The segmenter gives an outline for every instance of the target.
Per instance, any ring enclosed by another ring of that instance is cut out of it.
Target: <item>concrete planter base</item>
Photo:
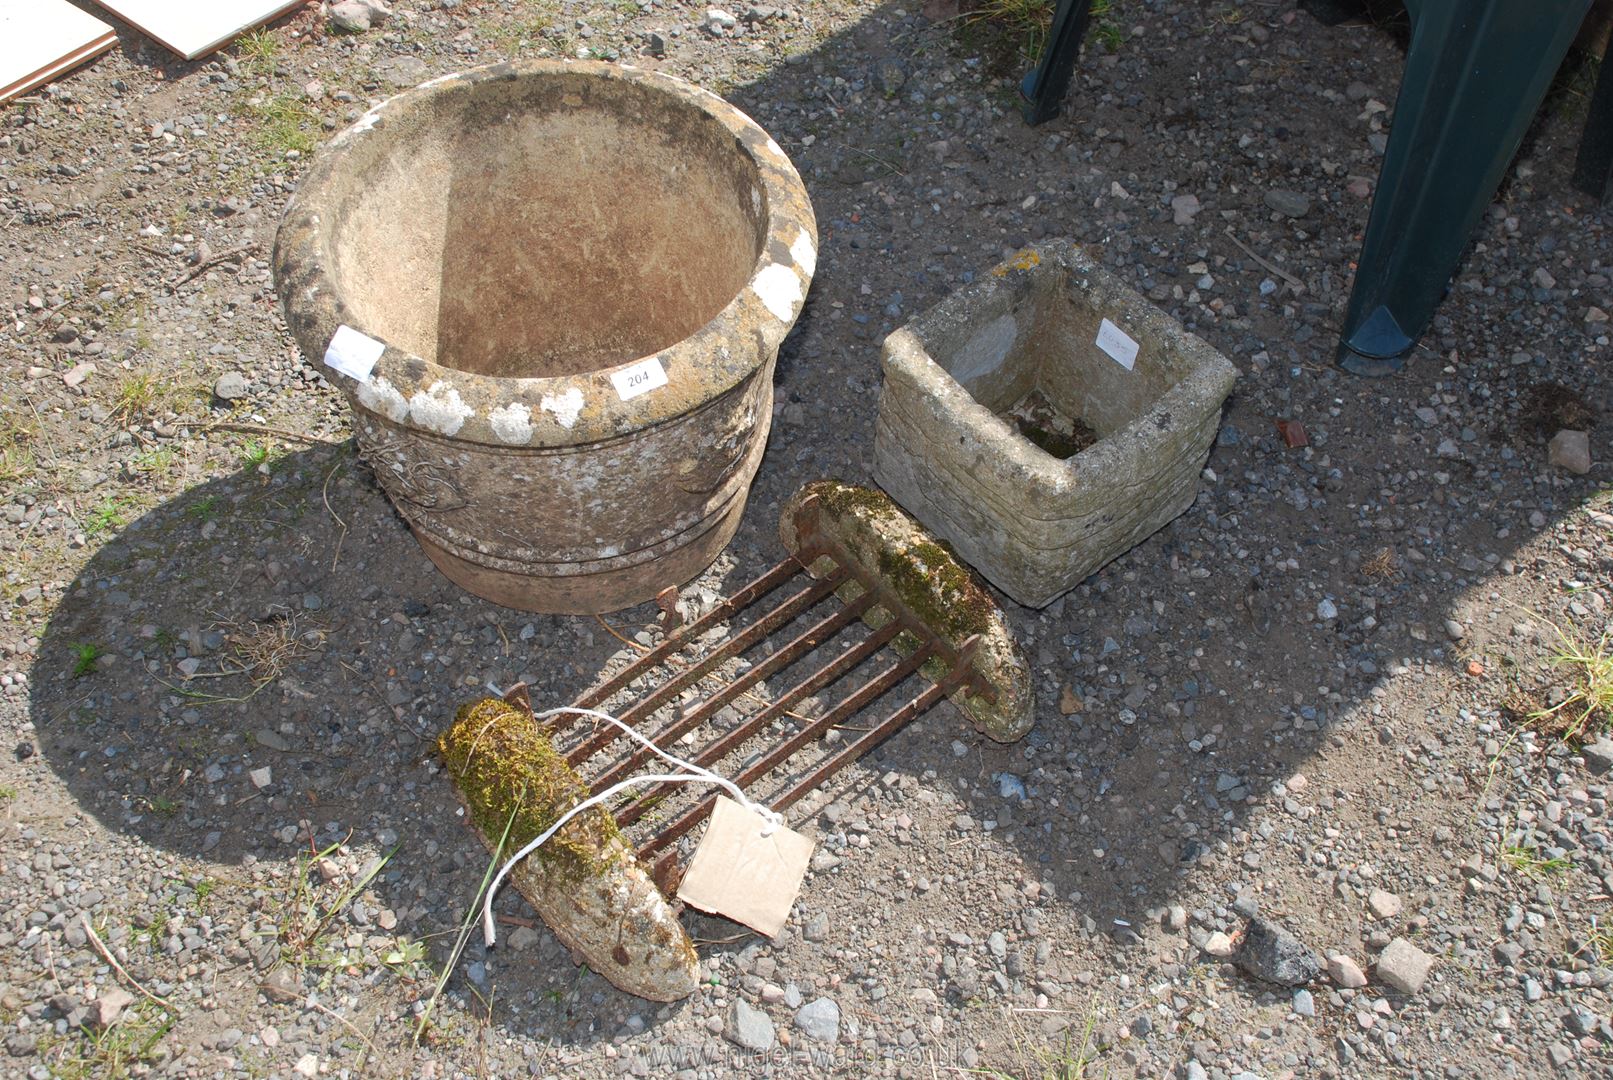
[[[927,528],[950,542],[963,559],[1016,601],[1041,608],[1189,508],[1196,494],[1198,478],[1237,372],[1224,357],[1103,270],[1069,241],[1049,241],[1023,252],[887,337],[883,349],[884,382],[876,431],[875,474],[880,484]],[[1066,453],[1084,440],[1091,444],[1063,459],[1048,450]]]

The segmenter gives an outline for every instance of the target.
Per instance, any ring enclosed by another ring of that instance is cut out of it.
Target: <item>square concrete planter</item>
[[[951,543],[962,558],[1017,602],[1041,608],[1185,511],[1194,500],[1201,470],[1237,372],[1223,356],[1106,272],[1068,241],[1050,241],[1027,249],[890,335],[883,345],[884,382],[876,431],[875,474],[880,484],[925,526]],[[1068,455],[1083,437],[1091,445]]]

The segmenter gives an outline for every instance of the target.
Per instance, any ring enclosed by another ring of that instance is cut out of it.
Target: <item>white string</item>
[[[506,861],[485,893],[483,905],[483,927],[485,944],[492,947],[497,940],[492,906],[494,897],[503,881],[518,863],[535,851],[572,818],[587,809],[605,802],[621,791],[638,784],[697,782],[715,784],[725,788],[740,804],[764,820],[761,835],[768,836],[782,826],[784,820],[780,814],[749,799],[737,785],[725,777],[666,752],[642,734],[615,717],[598,710],[566,706],[534,714],[532,719],[541,720],[564,714],[586,716],[611,723],[662,759],[684,771],[674,774],[641,775],[626,779],[576,805],[564,814],[552,825]]]

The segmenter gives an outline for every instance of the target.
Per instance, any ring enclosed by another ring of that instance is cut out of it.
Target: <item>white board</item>
[[[17,3],[0,3],[0,102],[25,93],[110,48],[116,39],[112,27],[62,0],[27,0]]]
[[[94,0],[98,4],[188,60],[193,60],[220,47],[245,30],[271,20],[302,4],[307,0]]]

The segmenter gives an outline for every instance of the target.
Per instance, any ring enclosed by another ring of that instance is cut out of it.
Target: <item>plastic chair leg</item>
[[[1603,59],[1579,146],[1572,183],[1579,190],[1600,200],[1607,196],[1613,173],[1613,80],[1608,59]]]
[[[1090,0],[1060,0],[1049,33],[1048,40],[1037,68],[1025,76],[1019,88],[1026,101],[1022,111],[1026,122],[1034,127],[1059,115],[1090,19]]]
[[[1349,301],[1337,363],[1361,376],[1396,372],[1431,320],[1474,227],[1493,196],[1590,4],[1590,0],[1408,0],[1413,20],[1412,36],[1389,139]]]

